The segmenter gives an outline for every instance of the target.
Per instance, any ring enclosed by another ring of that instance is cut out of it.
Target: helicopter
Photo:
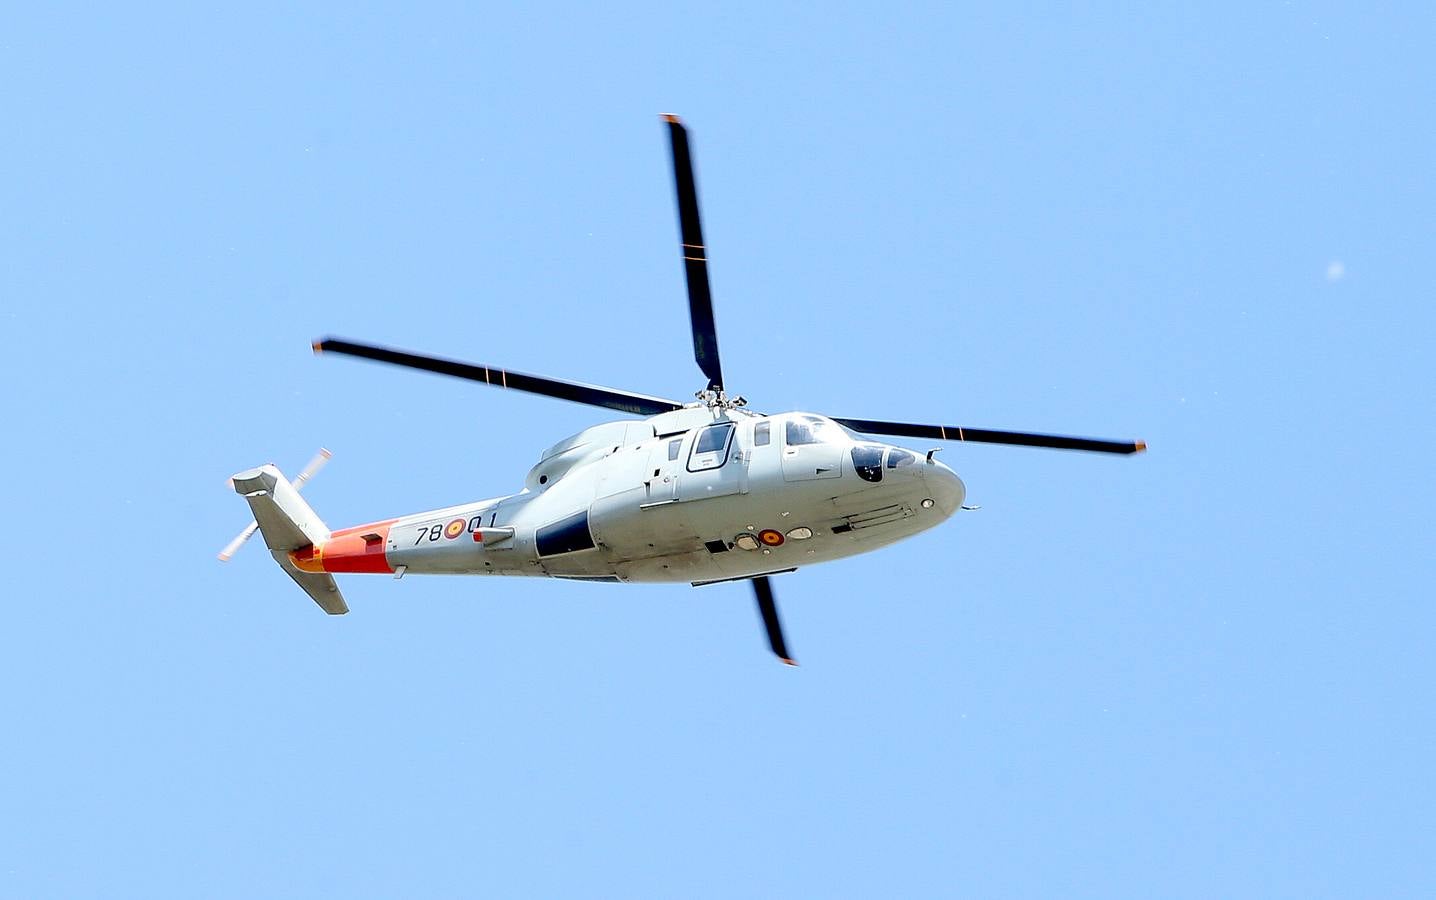
[[[688,132],[678,116],[664,115],[670,141],[695,361],[707,383],[689,403],[331,337],[313,342],[314,352],[355,357],[608,409],[635,417],[593,425],[545,450],[516,493],[330,531],[298,491],[330,456],[324,449],[292,483],[272,463],[238,473],[230,481],[253,511],[254,522],[219,554],[227,560],[257,529],[280,567],[328,614],[349,612],[334,574],[439,574],[546,577],[572,581],[620,583],[685,582],[694,586],[749,581],[771,650],[784,664],[797,665],[786,644],[770,578],[799,568],[872,551],[936,526],[963,507],[966,486],[954,471],[934,456],[878,441],[872,435],[945,441],[964,441],[1118,454],[1143,452],[1146,443],[830,416],[800,411],[769,415],[750,410],[744,397],[728,394],[722,372]]]

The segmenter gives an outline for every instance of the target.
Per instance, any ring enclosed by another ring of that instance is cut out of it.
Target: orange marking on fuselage
[[[322,560],[323,554],[323,544],[317,547],[312,545],[289,552],[290,561],[301,571],[313,573],[320,573],[324,571]]]
[[[397,519],[383,521],[342,529],[333,533],[327,542],[290,552],[290,559],[297,568],[307,572],[350,573],[392,573],[395,569],[387,562],[386,547],[390,527]]]

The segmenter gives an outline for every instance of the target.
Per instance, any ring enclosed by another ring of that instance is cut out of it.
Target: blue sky
[[[1432,752],[1432,236],[1436,18],[1420,3],[1365,8],[1298,2],[1164,8],[1018,6],[497,8],[15,9],[1,37],[0,315],[7,619],[0,656],[0,895],[15,896],[1415,896],[1436,890]],[[602,411],[309,353],[309,340],[329,333],[681,399],[703,384],[691,356],[663,112],[681,113],[692,130],[726,380],[759,408],[1147,439],[1151,452],[1131,459],[960,444],[943,451],[981,507],[900,546],[774,581],[799,670],[772,661],[746,589],[350,577],[348,617],[325,618],[254,545],[226,566],[213,555],[248,519],[226,476],[267,460],[293,472],[322,444],[336,456],[306,494],[333,526],[515,491],[542,448],[604,417]]]

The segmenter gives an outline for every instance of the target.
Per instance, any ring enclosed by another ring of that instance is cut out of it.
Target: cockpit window
[[[907,451],[895,448],[889,451],[887,459],[887,468],[892,469],[913,464],[916,460],[915,455]]]
[[[804,445],[836,440],[841,432],[834,423],[814,416],[789,419],[786,424],[785,441],[788,446]]]
[[[670,461],[678,459],[683,438],[680,437],[669,440],[667,453]]]
[[[865,445],[859,445],[852,448],[851,454],[857,475],[865,481],[874,482],[882,481],[882,459],[884,450],[881,446]]]
[[[754,429],[754,446],[765,446],[769,444],[770,440],[770,431],[771,423],[765,420],[755,424]]]

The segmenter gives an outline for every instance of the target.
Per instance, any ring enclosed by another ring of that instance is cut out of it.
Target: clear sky
[[[1179,11],[1122,5],[718,5],[370,8],[14,6],[0,32],[0,343],[5,580],[0,667],[0,896],[477,896],[1430,896],[1436,889],[1432,507],[1436,22],[1428,4],[1207,3]],[[542,448],[607,417],[602,411],[309,352],[309,341],[328,333],[682,399],[704,384],[691,355],[663,112],[681,113],[692,131],[726,381],[760,408],[1146,439],[1152,450],[1135,459],[961,444],[943,450],[981,508],[894,548],[774,580],[798,670],[772,660],[746,587],[570,585],[528,580],[347,578],[348,617],[326,618],[253,543],[227,566],[213,555],[249,518],[226,476],[269,460],[292,473],[322,444],[336,456],[306,494],[333,527],[515,491]]]

